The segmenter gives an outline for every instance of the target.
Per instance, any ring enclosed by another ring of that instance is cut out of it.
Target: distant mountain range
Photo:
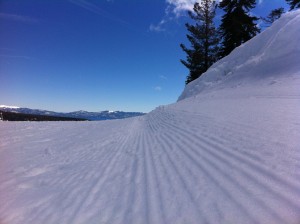
[[[121,119],[138,116],[142,116],[146,113],[137,112],[133,112],[113,111],[109,111],[93,112],[83,111],[83,110],[65,113],[60,112],[56,112],[44,110],[37,109],[23,108],[14,106],[10,106],[0,105],[0,109],[1,111],[18,113],[26,114],[39,115],[50,116],[61,117],[74,118],[85,119],[94,121],[99,120],[104,120]]]

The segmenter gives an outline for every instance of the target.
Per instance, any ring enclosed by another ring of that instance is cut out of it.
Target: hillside
[[[74,118],[70,117],[66,117],[48,116],[44,115],[26,114],[22,113],[8,112],[0,110],[0,120],[7,121],[86,121],[87,119]]]
[[[241,46],[236,48],[231,54],[212,65],[202,76],[188,85],[178,99],[179,101],[190,97],[197,97],[197,95],[211,94],[217,92],[222,95],[227,92],[233,96],[239,91],[238,96],[260,95],[260,91],[270,91],[270,94],[276,94],[277,88],[277,79],[286,79],[290,80],[290,76],[298,77],[300,70],[299,56],[300,46],[297,39],[300,35],[298,11],[294,11],[286,14],[279,20],[275,21],[273,25],[246,43]],[[288,94],[299,95],[298,87],[286,90]],[[297,86],[298,83],[292,86]],[[274,87],[269,87],[274,84]]]
[[[66,120],[70,119],[89,120],[93,121],[98,120],[106,120],[121,119],[144,115],[146,113],[136,112],[112,111],[89,112],[83,110],[71,112],[65,112],[67,113],[50,111],[47,110],[35,109],[26,108],[13,106],[13,107],[10,106],[0,105],[0,110],[7,112],[8,112],[31,115],[44,116],[61,117],[57,119],[59,120]]]
[[[300,94],[300,69],[299,65],[300,51],[300,10],[285,15],[271,27],[233,52],[232,54],[213,65],[206,74],[188,85],[177,103],[159,107],[146,115],[129,119],[95,122],[0,122],[0,222],[17,224],[46,223],[91,223],[133,224],[148,223],[158,224],[169,223],[210,224],[223,223],[227,224],[236,223],[251,224],[255,223],[294,224],[300,223]]]

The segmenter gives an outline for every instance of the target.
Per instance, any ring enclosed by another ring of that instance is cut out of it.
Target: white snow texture
[[[118,224],[169,224],[198,224],[211,223],[230,224],[237,223],[300,224],[300,42],[300,10],[286,14],[269,28],[212,66],[207,73],[187,86],[177,103],[159,107],[145,116],[121,120],[94,122],[0,122],[0,224],[55,224],[59,223]]]

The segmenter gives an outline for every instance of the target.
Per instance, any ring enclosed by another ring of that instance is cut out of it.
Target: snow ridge
[[[300,64],[297,57],[300,53],[300,43],[296,37],[300,37],[300,30],[298,26],[300,23],[300,10],[296,10],[285,14],[270,27],[250,40],[234,50],[231,54],[212,65],[206,73],[205,73],[196,80],[188,84],[179,98],[178,101],[197,95],[202,92],[214,91],[216,89],[224,88],[224,83],[238,81],[240,85],[248,85],[248,78],[256,79],[264,79],[269,77],[275,74],[282,75],[282,73],[290,73],[299,72],[300,68]]]
[[[14,106],[0,105],[0,108],[6,108],[17,109],[21,107]]]

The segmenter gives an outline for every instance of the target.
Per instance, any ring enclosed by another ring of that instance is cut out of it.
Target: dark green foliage
[[[286,0],[287,2],[290,6],[290,10],[297,9],[295,8],[300,8],[300,0]]]
[[[217,57],[219,39],[218,38],[218,33],[214,25],[213,20],[215,16],[215,12],[216,6],[215,1],[211,0],[204,0],[199,3],[195,3],[193,10],[189,12],[189,16],[195,21],[195,25],[187,24],[186,23],[186,27],[189,33],[187,37],[191,45],[190,49],[183,44],[180,45],[183,50],[187,55],[186,60],[181,60],[182,64],[186,66],[189,70],[189,74],[186,80],[186,84],[198,78],[202,74],[216,61]]]
[[[232,50],[239,46],[253,37],[260,31],[256,25],[257,17],[249,15],[249,10],[255,7],[255,0],[224,0],[220,2],[219,7],[223,9],[225,13],[222,17],[220,28],[220,31],[222,39],[222,44],[220,54],[221,57],[227,56]]]
[[[281,8],[275,9],[271,11],[269,15],[265,18],[262,18],[262,19],[267,25],[271,25],[275,20],[279,19],[284,12],[284,8],[282,6]]]

